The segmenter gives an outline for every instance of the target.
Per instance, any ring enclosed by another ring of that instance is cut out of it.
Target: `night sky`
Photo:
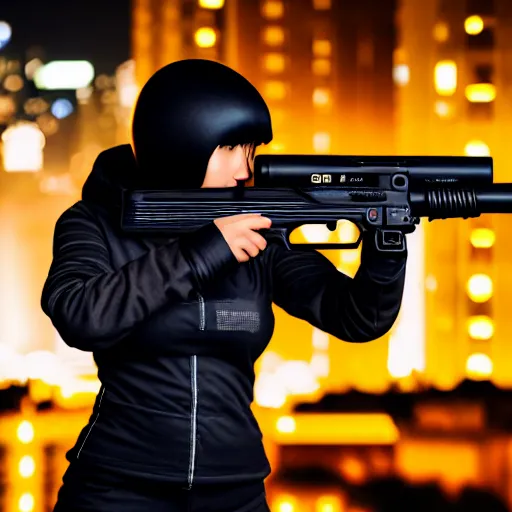
[[[45,48],[46,60],[88,60],[93,63],[97,73],[113,73],[119,64],[130,58],[130,0],[0,0],[0,21],[6,21],[12,26],[13,32],[11,43],[0,51],[0,56],[4,53],[12,54],[25,51],[35,45]]]

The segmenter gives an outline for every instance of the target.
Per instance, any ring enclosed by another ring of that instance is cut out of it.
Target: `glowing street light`
[[[0,49],[4,47],[8,44],[10,40],[12,35],[12,31],[11,27],[8,23],[4,21],[0,21]]]
[[[34,74],[34,81],[37,88],[45,90],[75,90],[84,88],[90,85],[94,78],[95,72],[93,65],[87,61],[52,61],[43,66],[39,67]]]
[[[20,122],[6,129],[3,133],[1,138],[3,143],[3,167],[6,172],[37,172],[43,169],[43,150],[46,141],[44,135],[36,123],[26,122]]]

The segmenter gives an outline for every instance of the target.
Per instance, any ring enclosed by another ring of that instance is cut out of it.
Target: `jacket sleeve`
[[[293,316],[306,321],[323,331],[347,342],[366,342],[374,340],[386,334],[392,327],[398,315],[401,304],[405,280],[406,254],[399,257],[389,258],[377,255],[368,244],[363,242],[360,267],[353,279],[342,273],[323,255],[316,251],[289,250],[278,244],[270,244],[267,248],[271,271],[274,303]]]
[[[212,223],[195,232],[153,249],[117,270],[112,267],[105,238],[95,217],[82,203],[78,202],[62,214],[56,223],[53,242],[53,259],[42,291],[41,306],[66,344],[84,351],[94,351],[109,348],[125,337],[139,324],[164,305],[189,299],[222,270],[238,263],[217,227]]]

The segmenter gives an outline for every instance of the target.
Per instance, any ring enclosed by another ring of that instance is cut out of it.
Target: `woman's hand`
[[[271,220],[259,214],[240,214],[236,215],[215,219],[214,223],[221,232],[223,236],[237,260],[241,263],[248,261],[251,257],[255,257],[266,248],[267,243],[264,237],[256,231],[263,229],[268,229],[271,225]]]

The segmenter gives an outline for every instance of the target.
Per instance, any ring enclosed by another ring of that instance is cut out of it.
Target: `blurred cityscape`
[[[132,0],[131,59],[120,63],[113,75],[97,73],[95,63],[77,55],[75,60],[52,60],[43,49],[10,44],[18,27],[8,19],[0,21],[0,512],[46,512],[52,510],[67,462],[63,457],[88,419],[99,387],[92,355],[66,347],[40,308],[40,295],[51,261],[54,223],[65,209],[81,198],[81,187],[100,150],[130,141],[130,120],[139,90],[152,73],[169,62],[194,56],[219,61],[241,72],[261,91],[271,109],[276,139],[261,152],[388,155],[395,154],[493,156],[496,182],[512,181],[508,161],[512,120],[512,2],[505,0]],[[424,222],[409,239],[410,254],[405,297],[399,319],[390,334],[370,344],[345,344],[276,309],[276,330],[270,346],[258,363],[254,410],[262,428],[273,472],[267,484],[271,512],[512,511],[512,316],[508,310],[512,280],[510,216],[486,215],[476,219]],[[317,226],[306,226],[294,234],[296,241],[341,241],[354,237],[354,226],[342,222],[334,233]],[[322,252],[345,273],[354,276],[359,264],[359,250]]]

